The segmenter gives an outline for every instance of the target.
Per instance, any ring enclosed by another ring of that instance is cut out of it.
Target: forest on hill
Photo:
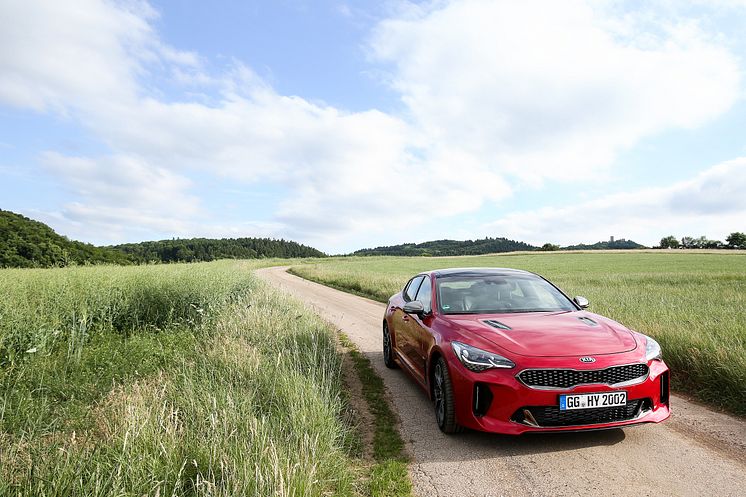
[[[620,239],[621,240],[607,241],[601,241],[594,244],[579,244],[562,247],[562,250],[615,250],[636,249],[647,248],[643,245],[630,240]]]
[[[185,262],[208,261],[223,259],[286,258],[325,257],[324,253],[314,248],[291,241],[260,238],[214,239],[200,238],[153,241],[117,245],[110,248],[128,255],[134,262]]]
[[[412,243],[358,250],[352,254],[354,255],[428,256],[443,256],[476,255],[504,252],[537,250],[533,245],[504,238],[492,238],[488,237],[483,239],[459,241],[455,240],[442,240],[430,241],[417,244]]]
[[[97,247],[93,245],[71,240],[58,234],[45,224],[9,211],[0,210],[0,267],[46,267],[65,266],[73,264],[128,264],[132,262],[126,254],[107,248]]]
[[[316,249],[291,241],[261,238],[213,239],[200,238],[153,241],[101,247],[69,239],[58,234],[46,224],[9,211],[0,210],[0,267],[60,267],[72,265],[99,264],[126,264],[210,261],[220,259],[284,258],[305,257],[326,257],[324,253]]]
[[[444,239],[419,243],[411,243],[389,246],[385,246],[355,251],[352,255],[370,256],[377,255],[400,256],[447,256],[480,255],[495,253],[519,251],[531,251],[538,250],[545,251],[568,250],[617,250],[646,248],[645,246],[630,240],[621,239],[610,241],[602,241],[592,244],[581,244],[566,246],[561,246],[548,243],[541,247],[537,247],[526,243],[501,237],[495,238],[488,237],[483,239],[461,241]]]

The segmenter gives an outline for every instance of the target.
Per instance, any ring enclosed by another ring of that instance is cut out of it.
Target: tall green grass
[[[359,463],[348,449],[353,433],[342,396],[341,369],[334,330],[296,302],[273,291],[255,279],[248,263],[225,262],[126,268],[106,267],[0,271],[0,351],[0,495],[139,496],[143,495],[284,496],[356,495],[365,492]]]
[[[585,295],[593,303],[590,310],[612,318],[633,329],[652,336],[662,344],[665,359],[672,369],[675,389],[693,394],[714,405],[724,407],[738,414],[746,414],[746,276],[746,255],[742,252],[690,253],[676,252],[569,253],[513,254],[452,258],[358,257],[336,258],[296,265],[291,271],[303,277],[383,302],[399,290],[412,275],[428,269],[481,266],[518,268],[536,272],[548,278],[571,295]]]
[[[52,269],[8,269],[0,271],[0,364],[7,365],[28,359],[29,354],[40,355],[66,347],[70,355],[79,355],[88,338],[101,332],[112,331],[128,336],[136,331],[156,330],[175,325],[195,328],[207,316],[214,316],[232,299],[240,297],[247,287],[249,281],[234,272],[225,271],[218,276],[209,265],[162,265],[125,268],[106,266]]]

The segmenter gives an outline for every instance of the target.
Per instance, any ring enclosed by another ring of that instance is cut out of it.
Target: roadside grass
[[[674,388],[737,414],[746,415],[746,283],[746,252],[655,252],[519,253],[466,257],[345,257],[306,261],[292,267],[291,272],[304,278],[383,302],[400,290],[408,278],[420,271],[450,267],[508,267],[529,270],[545,276],[572,296],[583,295],[590,299],[593,311],[616,320],[631,328],[654,337],[663,347],[665,359],[672,369]]]
[[[267,287],[250,273],[253,268],[279,263],[268,260],[249,263],[228,260],[211,263],[134,267],[87,267],[41,270],[0,270],[0,496],[68,495],[97,496],[110,495],[309,496],[406,495],[390,482],[406,483],[406,464],[375,467],[370,478],[355,453],[354,430],[347,418],[335,331],[301,304]]]
[[[408,474],[408,457],[404,451],[404,442],[398,430],[396,423],[396,417],[385,396],[385,387],[383,381],[373,368],[369,359],[363,355],[346,335],[340,333],[340,342],[347,351],[362,385],[362,391],[369,410],[374,417],[373,456],[375,463],[370,469],[369,482],[369,494],[373,496],[388,497],[406,497],[411,495],[412,489]]]

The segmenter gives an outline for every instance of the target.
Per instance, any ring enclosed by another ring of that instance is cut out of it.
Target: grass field
[[[677,390],[693,394],[709,403],[742,415],[746,414],[746,275],[746,253],[742,252],[676,252],[524,253],[452,258],[350,257],[311,261],[294,266],[292,271],[305,278],[384,302],[401,288],[413,274],[429,269],[478,266],[509,267],[534,271],[548,278],[572,296],[582,295],[591,299],[591,311],[608,316],[631,328],[652,336],[662,344],[665,359],[673,371],[674,386]]]
[[[743,415],[746,410],[746,256],[742,253],[644,253],[528,254],[452,258],[336,258],[320,260],[235,262],[129,267],[86,267],[42,270],[0,270],[0,496],[69,495],[189,495],[308,496],[409,495],[401,438],[391,436],[393,414],[382,404],[383,386],[361,354],[350,353],[371,412],[376,416],[373,461],[364,461],[341,376],[341,360],[335,331],[306,308],[260,283],[251,273],[258,266],[294,264],[294,271],[307,278],[384,301],[413,274],[424,269],[455,266],[505,266],[533,270],[548,277],[572,295],[581,294],[591,298],[592,309],[658,339],[674,372],[675,387]]]
[[[213,263],[131,267],[88,267],[42,270],[0,270],[0,496],[66,495],[85,496],[119,495],[124,496],[160,495],[261,496],[382,495],[393,482],[375,474],[377,468],[360,460],[359,439],[349,415],[341,380],[341,361],[335,331],[300,304],[262,285],[251,273],[252,268],[277,262],[268,260],[257,263],[222,261]],[[408,482],[394,481],[393,485],[407,495]]]

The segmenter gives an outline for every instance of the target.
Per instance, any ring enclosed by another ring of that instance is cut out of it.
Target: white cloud
[[[577,173],[598,172],[609,166],[620,151],[653,134],[672,127],[696,127],[726,111],[739,96],[740,73],[737,59],[691,23],[656,19],[652,29],[650,19],[607,12],[600,3],[548,1],[498,2],[483,0],[469,0],[457,2],[437,2],[426,8],[411,10],[405,17],[381,22],[371,43],[373,57],[392,64],[391,85],[402,94],[403,102],[432,141],[472,153],[494,170],[507,172],[531,182],[568,179]]]
[[[153,232],[165,232],[184,236],[202,219],[199,199],[184,192],[193,184],[190,180],[165,169],[152,167],[142,161],[126,156],[111,156],[95,159],[64,156],[55,152],[45,152],[42,156],[42,164],[45,169],[59,178],[79,200],[63,205],[56,221],[75,232],[88,232],[88,236],[113,240],[124,240],[130,237],[141,237]]]
[[[591,243],[614,236],[630,239],[648,245],[656,245],[662,237],[672,234],[678,237],[687,236],[706,236],[723,241],[728,233],[745,230],[746,216],[746,158],[739,158],[712,167],[692,178],[666,187],[645,189],[602,197],[589,201],[558,208],[544,208],[531,211],[515,212],[483,227],[484,232],[501,233],[508,237],[526,241],[539,245],[548,242],[566,245],[582,242]]]
[[[0,103],[60,114],[81,122],[112,151],[96,157],[69,157],[51,152],[42,157],[48,171],[62,179],[76,199],[60,209],[59,218],[97,239],[202,234],[265,234],[310,240],[332,251],[337,245],[349,247],[362,237],[416,237],[416,226],[429,218],[441,220],[499,203],[515,191],[514,177],[536,185],[605,169],[622,149],[666,128],[697,126],[729,109],[738,95],[740,79],[736,58],[691,23],[659,22],[651,33],[633,16],[616,16],[585,3],[439,2],[420,7],[405,4],[378,27],[370,45],[376,59],[392,66],[391,83],[401,94],[405,107],[400,116],[377,111],[350,112],[295,96],[282,96],[238,61],[220,75],[206,70],[198,55],[166,45],[152,25],[158,14],[145,2],[114,3],[91,0],[73,2],[9,1],[0,2]],[[217,220],[219,213],[203,211],[199,185],[189,179],[202,174],[254,186],[272,182],[289,193],[279,203],[273,219],[232,223]],[[193,92],[165,98],[157,83],[164,78]],[[391,223],[406,214],[407,223]]]
[[[192,66],[198,63],[194,54],[178,51],[166,46],[160,42],[150,23],[157,15],[147,3],[134,1],[116,4],[95,0],[77,0],[73,2],[51,2],[40,0],[4,0],[0,6],[0,65],[2,72],[0,79],[0,102],[20,107],[28,107],[38,110],[53,109],[61,113],[71,109],[106,107],[109,101],[125,104],[134,102],[141,89],[138,78],[144,75],[147,65],[163,62]]]
[[[159,188],[165,188],[164,197],[176,199],[175,205],[186,206],[193,200],[185,192],[189,183],[180,180],[196,171],[249,183],[278,182],[291,192],[281,203],[273,225],[278,231],[307,239],[342,233],[367,232],[385,233],[392,228],[380,222],[407,210],[413,223],[426,217],[431,195],[438,197],[444,213],[456,214],[477,208],[486,200],[496,200],[510,192],[504,181],[476,160],[455,150],[425,150],[421,133],[402,119],[376,110],[352,113],[299,98],[279,95],[245,66],[237,62],[223,75],[207,76],[199,69],[197,58],[163,45],[148,22],[155,14],[144,5],[139,17],[130,9],[95,2],[77,9],[26,5],[27,13],[14,12],[28,22],[15,33],[5,33],[2,66],[10,68],[2,82],[16,82],[26,92],[5,91],[0,98],[15,105],[61,112],[80,119],[113,150],[113,156],[93,159],[54,157],[52,171],[67,183],[80,200],[65,207],[62,216],[80,224],[89,222],[96,233],[108,221],[115,236],[140,213],[146,221],[141,226],[181,234],[186,231],[204,231],[204,224],[192,224],[192,214],[187,208],[165,209],[156,217],[148,201]],[[164,66],[180,81],[219,90],[211,105],[198,101],[164,101],[138,80],[154,66]],[[110,174],[124,163],[137,166],[139,176],[149,170],[163,181],[146,178],[134,184],[130,177]],[[105,194],[107,186],[119,194],[123,183],[133,195]],[[44,52],[48,45],[59,47],[60,52],[50,55]],[[451,159],[459,158],[459,174],[454,174]],[[46,33],[27,40],[21,33]],[[29,13],[31,9],[42,11],[38,19]]]

